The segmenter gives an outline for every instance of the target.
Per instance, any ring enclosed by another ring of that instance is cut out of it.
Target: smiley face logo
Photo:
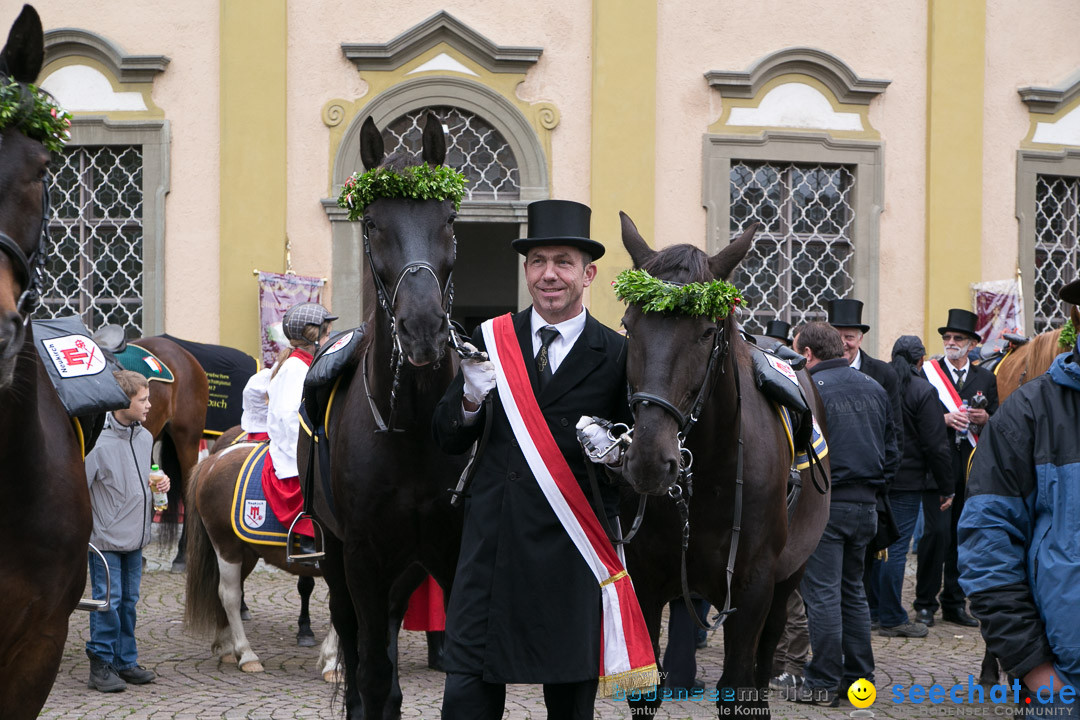
[[[848,691],[848,698],[852,705],[857,708],[862,709],[869,707],[875,702],[876,696],[876,688],[872,683],[864,678],[861,678],[850,685]]]

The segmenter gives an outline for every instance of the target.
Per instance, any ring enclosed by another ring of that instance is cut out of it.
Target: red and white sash
[[[555,441],[536,400],[510,315],[506,314],[483,323],[482,328],[487,352],[495,367],[499,396],[514,434],[531,470],[558,519],[594,575],[601,588],[603,621],[600,676],[598,694],[610,697],[617,691],[656,686],[659,680],[651,642],[631,580]]]
[[[924,373],[929,381],[936,391],[940,400],[945,406],[949,412],[957,412],[963,402],[949,376],[949,371],[943,365],[941,360],[932,360],[924,364]],[[977,446],[978,436],[970,426],[966,437],[973,447]]]

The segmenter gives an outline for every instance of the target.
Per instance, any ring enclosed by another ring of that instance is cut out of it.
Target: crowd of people
[[[872,631],[886,637],[923,638],[937,621],[982,629],[988,645],[1040,702],[1039,686],[1059,689],[1080,679],[1080,641],[1069,611],[1077,607],[1077,516],[1070,506],[1078,467],[1076,421],[1080,400],[1080,366],[1075,349],[999,411],[995,376],[968,359],[980,340],[973,312],[954,308],[939,331],[941,356],[930,360],[922,339],[909,334],[896,339],[888,363],[863,351],[862,302],[840,298],[828,304],[828,320],[791,329],[781,321],[770,322],[767,333],[801,353],[824,408],[833,489],[827,526],[788,605],[789,624],[778,647],[771,686],[801,701],[837,706],[852,682],[875,679]],[[447,613],[443,718],[499,718],[503,715],[506,683],[542,683],[550,717],[591,718],[607,640],[600,587],[588,566],[589,550],[573,540],[579,528],[559,512],[559,475],[588,488],[577,430],[598,450],[595,460],[619,472],[619,451],[603,452],[612,443],[606,421],[626,422],[626,339],[591,316],[581,303],[605,246],[589,237],[589,208],[554,199],[529,205],[529,236],[515,241],[533,303],[502,326],[490,323],[475,331],[459,373],[434,413],[433,436],[447,453],[466,453],[486,427],[490,434],[466,500],[461,554]],[[149,436],[139,425],[149,407],[144,379],[119,377],[133,404],[111,415],[107,432],[87,460],[97,541],[112,572],[112,609],[91,618],[91,687],[110,693],[155,677],[137,664],[134,628],[142,546],[149,540]],[[271,443],[263,486],[285,525],[301,510],[295,453],[303,378],[334,317],[318,303],[291,308],[282,324],[290,345],[272,371],[256,375],[246,393],[244,428]],[[694,687],[693,626],[682,602],[673,605],[668,684]],[[916,591],[910,613],[901,594],[912,533],[921,515]],[[104,595],[104,568],[90,559],[95,596]],[[614,486],[604,486],[605,506],[616,523]],[[1080,285],[1073,283],[1061,295],[1067,302],[1080,302]],[[588,373],[560,372],[590,356]],[[480,352],[498,342],[499,363]],[[524,435],[521,417],[542,420]],[[297,529],[308,546],[312,532],[306,525]],[[536,583],[544,576],[559,577],[559,583]]]

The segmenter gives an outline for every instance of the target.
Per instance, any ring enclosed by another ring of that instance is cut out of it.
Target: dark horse
[[[163,337],[146,337],[131,342],[153,353],[168,366],[174,375],[174,383],[150,382],[151,410],[144,425],[160,444],[160,466],[173,481],[170,491],[169,506],[160,519],[166,531],[164,538],[167,543],[171,543],[179,520],[180,500],[187,497],[188,483],[199,458],[199,449],[205,426],[205,420],[209,398],[209,388],[206,374],[194,356],[175,342]],[[174,572],[183,572],[185,564],[186,527],[181,535],[172,568]]]
[[[34,347],[32,324],[28,321],[39,287],[39,262],[46,251],[45,183],[50,155],[41,143],[24,135],[16,126],[0,130],[0,469],[0,587],[0,718],[35,718],[46,700],[58,671],[67,637],[69,616],[78,604],[87,576],[87,550],[92,524],[89,497],[78,439]],[[32,7],[25,6],[13,26],[0,58],[0,82],[33,83],[43,62],[43,35],[40,19]],[[35,102],[24,84],[25,102]]]
[[[724,671],[716,688],[743,689],[735,714],[746,711],[767,716],[769,706],[760,689],[767,689],[775,647],[786,620],[786,599],[800,581],[806,560],[815,548],[828,519],[829,495],[818,493],[805,471],[802,494],[789,524],[785,500],[792,453],[772,402],[757,390],[752,372],[750,345],[743,341],[733,316],[722,319],[647,312],[631,303],[622,319],[629,339],[627,370],[634,421],[633,440],[625,455],[623,475],[636,492],[664,496],[674,485],[685,486],[680,470],[687,459],[683,447],[692,453],[693,493],[689,501],[690,540],[686,560],[689,589],[721,608],[727,596],[727,573],[734,514],[741,508],[741,528],[730,588],[732,613],[724,625]],[[657,653],[664,604],[684,593],[680,579],[681,520],[673,502],[653,500],[636,539],[627,548],[627,563]],[[728,277],[750,248],[756,225],[714,257],[690,245],[678,245],[656,252],[649,248],[630,219],[622,214],[622,240],[635,265],[658,278],[679,283],[705,282]],[[824,418],[822,406],[806,371],[799,372],[800,385],[817,418]],[[690,423],[691,408],[701,393],[705,399],[696,424]],[[742,499],[739,504],[735,485],[741,464]],[[728,702],[720,714],[731,715],[734,707]]]
[[[455,244],[453,224],[456,215],[453,200],[416,200],[383,197],[366,207],[363,223],[372,282],[366,283],[369,333],[357,350],[360,368],[340,382],[327,426],[330,448],[333,513],[316,492],[315,513],[327,532],[322,570],[330,588],[330,615],[339,635],[345,667],[345,699],[349,718],[379,719],[399,716],[402,697],[396,683],[391,654],[408,596],[423,579],[420,564],[449,593],[460,543],[461,516],[450,507],[448,490],[460,474],[464,459],[443,454],[432,440],[430,426],[434,408],[454,376],[456,363],[446,354]],[[445,160],[446,146],[441,124],[429,113],[423,130],[422,159],[433,167]],[[361,155],[365,168],[376,168],[383,160],[383,141],[370,117],[361,130]],[[298,450],[298,467],[307,467],[308,443],[302,437]],[[398,171],[406,165],[405,158],[390,156],[384,165]],[[379,289],[377,306],[373,285]]]

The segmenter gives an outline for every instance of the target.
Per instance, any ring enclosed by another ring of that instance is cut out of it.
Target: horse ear
[[[728,246],[709,259],[709,266],[714,278],[726,280],[731,273],[742,260],[750,249],[755,234],[759,226],[759,222],[754,222],[735,240]]]
[[[656,255],[656,251],[650,248],[637,229],[635,224],[625,212],[620,211],[622,238],[623,243],[634,264],[634,268],[640,268],[649,260]]]
[[[380,165],[384,155],[384,146],[382,137],[370,115],[362,125],[360,137],[360,144],[361,158],[365,168],[370,170]]]
[[[427,112],[425,120],[422,141],[422,159],[433,167],[443,164],[446,156],[446,143],[443,125],[433,113]]]
[[[39,15],[31,5],[25,5],[12,26],[5,46],[0,54],[0,75],[7,75],[22,83],[34,83],[42,67],[44,55],[42,26]]]

